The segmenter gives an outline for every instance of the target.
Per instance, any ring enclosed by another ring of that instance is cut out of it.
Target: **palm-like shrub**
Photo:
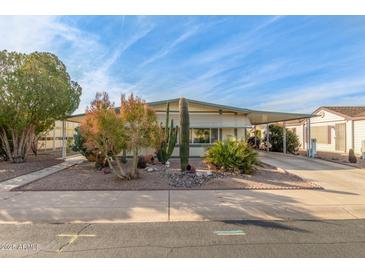
[[[242,173],[248,174],[252,172],[253,167],[257,162],[257,154],[247,143],[242,141],[227,140],[223,142],[219,141],[217,142],[207,150],[205,157],[205,161],[207,164],[215,166],[218,169],[223,171],[236,172],[238,171]]]

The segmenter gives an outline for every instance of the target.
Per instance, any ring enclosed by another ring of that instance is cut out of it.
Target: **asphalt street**
[[[343,220],[339,221],[298,221],[280,222],[258,221],[192,222],[104,224],[46,224],[0,225],[0,257],[165,257],[365,257],[365,220]]]

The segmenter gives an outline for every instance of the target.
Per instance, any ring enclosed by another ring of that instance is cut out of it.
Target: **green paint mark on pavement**
[[[225,230],[221,231],[214,231],[214,233],[218,236],[230,236],[243,235],[247,235],[241,230]]]

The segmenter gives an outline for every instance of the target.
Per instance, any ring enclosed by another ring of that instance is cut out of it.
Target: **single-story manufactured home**
[[[348,153],[350,149],[354,149],[355,154],[361,155],[365,150],[365,106],[321,106],[312,113],[312,117],[308,120],[299,120],[286,123],[286,127],[296,133],[300,141],[302,149],[307,149],[306,147],[308,135],[306,134],[307,130],[306,130],[310,125],[310,138],[316,139],[316,150],[322,152],[327,152],[343,154]]]
[[[199,157],[203,156],[207,148],[212,144],[218,140],[224,140],[229,138],[244,139],[248,136],[248,129],[252,129],[256,125],[266,124],[300,119],[305,119],[312,116],[308,114],[288,113],[260,111],[243,108],[187,99],[189,104],[190,124],[190,155],[193,157]],[[170,103],[170,119],[173,119],[175,125],[179,125],[179,98],[174,99],[147,103],[155,110],[158,121],[165,124],[166,114],[166,104]],[[85,114],[80,114],[71,116],[67,120],[73,122],[81,122]],[[177,157],[179,154],[178,143],[172,155]]]

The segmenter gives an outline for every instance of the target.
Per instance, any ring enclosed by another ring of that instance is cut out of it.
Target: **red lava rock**
[[[110,174],[111,173],[111,169],[107,167],[103,168],[103,173],[106,174]]]

